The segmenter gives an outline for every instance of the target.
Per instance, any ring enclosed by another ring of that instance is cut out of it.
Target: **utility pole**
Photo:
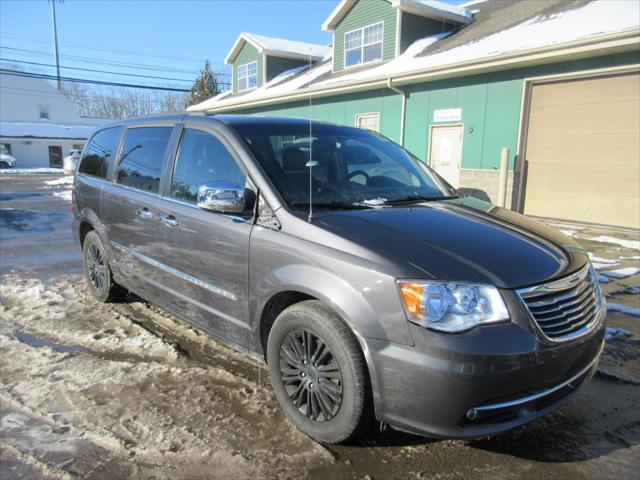
[[[54,41],[54,48],[56,68],[57,82],[57,86],[58,90],[61,90],[60,70],[59,57],[58,45],[57,28],[56,16],[55,1],[57,0],[51,0],[52,14],[53,29]]]

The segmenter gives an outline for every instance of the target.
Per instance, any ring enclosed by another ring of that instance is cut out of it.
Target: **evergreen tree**
[[[211,68],[209,61],[207,59],[203,68],[200,73],[199,77],[191,88],[190,96],[186,105],[189,106],[202,102],[220,93],[220,89]]]

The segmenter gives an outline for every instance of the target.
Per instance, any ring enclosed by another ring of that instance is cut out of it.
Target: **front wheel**
[[[86,234],[83,244],[83,260],[85,275],[91,292],[100,302],[113,302],[122,299],[127,293],[126,289],[113,281],[112,274],[104,247],[98,235],[94,230]]]
[[[365,360],[359,345],[347,325],[330,309],[318,301],[306,301],[291,306],[282,312],[275,322],[269,336],[267,348],[267,359],[272,385],[281,407],[297,427],[311,437],[324,443],[340,443],[353,438],[367,425],[370,400]]]

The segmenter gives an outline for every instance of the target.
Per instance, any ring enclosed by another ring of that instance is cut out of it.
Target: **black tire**
[[[112,273],[108,263],[106,252],[98,234],[94,231],[89,231],[85,237],[83,244],[83,261],[85,276],[90,290],[93,296],[100,301],[105,303],[118,301],[124,298],[128,291],[113,281]]]
[[[9,164],[8,163],[4,161],[0,161],[0,168],[4,169],[9,168]]]
[[[369,424],[370,398],[369,380],[364,356],[356,339],[347,325],[329,308],[320,302],[313,300],[292,305],[283,311],[276,320],[269,334],[267,349],[267,359],[272,386],[280,404],[287,415],[299,429],[314,439],[324,443],[340,443],[355,438]],[[296,354],[296,337],[302,353]],[[335,393],[339,387],[340,394]]]

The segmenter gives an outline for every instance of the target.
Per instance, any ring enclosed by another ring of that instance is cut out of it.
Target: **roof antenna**
[[[312,125],[313,110],[312,107],[312,97],[310,94],[309,99],[309,160],[306,165],[309,169],[309,207],[308,222],[311,222],[313,218],[312,197],[312,169],[314,165],[313,156],[313,148]],[[312,63],[311,48],[309,51],[309,69],[311,69]]]

